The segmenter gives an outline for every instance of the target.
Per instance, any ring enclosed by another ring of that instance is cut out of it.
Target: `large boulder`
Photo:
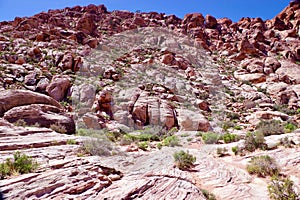
[[[91,14],[87,13],[83,15],[78,22],[76,29],[81,31],[85,33],[90,35],[93,34],[97,27],[94,19],[95,18],[93,14]]]
[[[207,132],[210,128],[210,124],[208,120],[198,111],[199,112],[183,109],[179,109],[178,112],[178,117],[177,117],[179,128],[180,126],[180,130],[185,131],[202,131]]]
[[[75,132],[75,124],[74,120],[70,117],[64,114],[63,114],[62,110],[54,106],[49,105],[37,104],[33,104],[31,105],[27,105],[23,106],[15,107],[11,109],[4,114],[4,119],[12,123],[16,122],[21,119],[25,121],[27,125],[32,125],[39,124],[39,126],[48,128],[52,125],[60,125],[64,127],[67,134],[74,134]]]
[[[56,100],[59,101],[63,100],[65,96],[68,89],[70,88],[71,84],[69,77],[70,76],[64,75],[57,75],[53,77],[50,84],[47,86],[46,90],[49,95],[50,96]]]
[[[45,104],[54,106],[58,108],[62,108],[62,106],[54,99],[50,97],[43,94],[38,93],[27,90],[3,90],[5,91],[1,91],[0,98],[0,116],[3,116],[5,112],[9,110],[14,107],[25,105],[34,104]]]
[[[281,66],[277,71],[276,69],[276,73],[279,77],[279,81],[280,80],[289,84],[300,84],[300,67],[299,65],[294,63],[290,61],[284,60],[285,61],[281,61]]]
[[[204,24],[204,18],[202,14],[198,13],[190,13],[192,14],[187,14],[185,15],[183,20],[182,23],[186,25],[189,29],[203,26]]]

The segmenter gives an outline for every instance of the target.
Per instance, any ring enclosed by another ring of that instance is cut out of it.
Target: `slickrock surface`
[[[300,1],[294,1],[272,19],[264,21],[260,18],[243,18],[236,23],[227,18],[217,19],[210,15],[204,16],[199,13],[186,14],[182,20],[174,15],[152,12],[108,11],[104,5],[79,6],[39,13],[31,17],[17,17],[12,21],[0,22],[0,163],[12,157],[14,152],[19,151],[34,158],[40,164],[36,172],[22,175],[14,174],[0,181],[0,190],[7,199],[154,199],[187,200],[206,199],[203,189],[213,193],[217,199],[270,199],[267,188],[271,177],[264,178],[249,174],[246,169],[248,161],[254,156],[269,155],[277,162],[284,177],[289,177],[294,183],[294,190],[300,194],[300,130]],[[267,120],[280,122],[280,127],[266,127],[276,134],[265,136],[267,151],[258,150],[235,156],[230,148],[243,146],[247,133],[260,131],[258,126]],[[88,132],[85,128],[109,130],[94,132],[106,134],[118,151],[109,156],[92,156],[83,151],[85,141],[92,141],[90,137],[76,134],[83,131]],[[159,150],[158,141],[149,141],[143,152],[140,141],[128,141],[128,133],[137,135],[147,131],[147,127],[152,127],[150,134],[156,134],[161,137],[175,134],[179,139],[180,147],[163,147]],[[179,170],[174,165],[173,153],[182,149],[192,154],[198,159],[190,170]],[[200,136],[204,132],[214,132],[220,136],[226,133],[236,134],[241,140],[227,144],[222,140],[212,145],[205,145]],[[229,150],[222,158],[216,153],[219,147]],[[155,127],[164,127],[164,133],[155,131]]]

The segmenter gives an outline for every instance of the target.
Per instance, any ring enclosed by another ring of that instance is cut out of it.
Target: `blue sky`
[[[218,18],[227,17],[237,22],[242,17],[246,16],[253,17],[260,17],[264,19],[268,19],[272,18],[288,5],[290,0],[211,0],[47,0],[0,0],[0,21],[8,20],[12,20],[17,16],[31,16],[40,12],[49,10],[50,9],[60,9],[66,7],[71,7],[77,5],[81,5],[96,4],[94,5],[104,4],[110,10],[128,10],[133,12],[137,10],[145,11],[154,11],[169,14],[174,14],[182,18],[186,13],[199,12],[203,14],[203,15],[210,14]]]

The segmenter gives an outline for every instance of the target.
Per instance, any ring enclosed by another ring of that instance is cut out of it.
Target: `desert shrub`
[[[164,139],[163,140],[162,142],[163,146],[168,146],[172,147],[176,146],[180,146],[179,138],[175,135],[171,136],[169,136]]]
[[[217,143],[220,137],[217,133],[211,132],[206,132],[208,133],[203,133],[202,136],[203,141],[207,144],[213,144]]]
[[[287,148],[291,148],[294,144],[292,140],[291,140],[287,137],[282,138],[280,139],[280,143],[279,144]]]
[[[288,178],[284,178],[276,176],[273,176],[270,183],[268,184],[268,188],[270,199],[277,200],[295,200],[299,199],[299,197],[295,191],[294,188],[294,183]]]
[[[161,143],[157,143],[157,147],[158,149],[162,149],[162,145],[163,146]]]
[[[274,159],[267,155],[263,155],[265,156],[259,156],[251,158],[248,165],[247,166],[247,171],[251,174],[256,174],[261,177],[270,176],[271,176],[275,175],[279,173],[279,169]]]
[[[62,125],[58,123],[57,123],[50,125],[50,129],[51,129],[56,132],[59,133],[65,134],[67,131],[65,127],[65,126]]]
[[[226,121],[224,122],[223,122],[222,126],[223,130],[227,131],[229,128],[232,128],[236,125],[231,121]]]
[[[226,133],[226,135],[225,133],[222,137],[225,143],[229,143],[238,141],[239,139],[237,135],[235,134]]]
[[[188,133],[184,133],[179,136],[181,137],[187,137],[191,135]]]
[[[276,120],[263,120],[257,125],[256,130],[259,132],[263,133],[264,136],[275,135],[284,134],[284,127],[282,123],[280,121]]]
[[[200,131],[196,133],[197,138],[198,137],[202,137],[203,133],[204,132],[200,132]]]
[[[173,156],[175,160],[175,163],[176,167],[177,167],[182,170],[186,169],[190,169],[196,161],[196,157],[192,156],[194,155],[189,154],[189,152],[186,152],[182,150],[181,151],[175,152]]]
[[[215,195],[204,189],[201,189],[202,194],[204,195],[207,200],[216,200],[216,199]]]
[[[295,124],[291,123],[287,123],[284,127],[284,131],[287,133],[290,133],[297,129],[297,126]]]
[[[226,115],[230,120],[237,120],[241,117],[240,116],[238,113],[234,112],[227,112]]]
[[[19,126],[26,127],[27,125],[27,123],[23,120],[25,119],[19,119],[15,122],[14,123],[15,126]]]
[[[242,130],[242,127],[238,125],[237,125],[233,127],[235,130]]]
[[[77,142],[73,139],[68,139],[66,142],[66,144],[71,145],[75,145]]]
[[[83,143],[83,148],[85,152],[91,155],[96,156],[108,156],[112,155],[114,148],[112,144],[106,137],[102,136],[97,136],[99,137],[93,137],[89,139],[84,140]]]
[[[291,109],[287,107],[289,106],[285,105],[281,105],[275,104],[273,108],[273,110],[278,111],[284,113],[288,115],[293,115],[297,114],[297,110]]]
[[[234,146],[233,148],[232,146],[232,151],[236,156],[238,154],[239,148],[238,146]]]
[[[252,152],[259,148],[263,150],[264,150],[268,147],[267,146],[265,142],[264,136],[261,132],[257,132],[253,133],[254,132],[248,132],[245,138],[245,141],[244,146],[246,150]]]
[[[22,154],[18,151],[12,156],[14,157],[13,161],[10,159],[8,159],[4,162],[0,164],[0,179],[4,179],[6,177],[11,175],[15,173],[18,173],[23,174],[33,172],[37,169],[38,165],[39,164],[30,157],[24,154]]]
[[[146,151],[148,147],[148,142],[144,141],[145,142],[139,142],[138,145],[139,149],[143,149],[141,150]]]
[[[228,149],[224,147],[225,148],[218,147],[216,151],[217,151],[217,155],[220,157],[226,156],[228,151]]]
[[[140,142],[145,141],[150,141],[148,142],[155,141],[160,141],[160,137],[157,135],[143,133],[141,134],[126,134],[125,137],[133,141],[133,142],[138,141]]]

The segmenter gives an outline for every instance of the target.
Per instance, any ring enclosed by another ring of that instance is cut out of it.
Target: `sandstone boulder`
[[[50,96],[56,100],[59,101],[63,100],[66,95],[67,90],[70,88],[71,84],[69,76],[65,75],[57,75],[53,77],[50,83],[47,87],[46,90],[49,95]]]
[[[26,90],[3,90],[5,91],[1,91],[0,100],[0,116],[3,116],[5,112],[14,107],[25,105],[34,104],[45,104],[54,106],[58,108],[62,108],[60,104],[57,101],[50,97],[42,94]]]
[[[217,27],[218,23],[215,17],[214,17],[210,15],[206,15],[205,20],[205,26],[206,28],[210,28],[213,29]]]
[[[204,18],[202,14],[198,13],[191,13],[193,14],[189,14],[185,15],[185,16],[182,22],[183,24],[187,25],[187,28],[192,29],[190,28],[195,28],[201,26],[205,25],[204,24]]]
[[[198,111],[199,112],[183,109],[177,110],[178,112],[178,117],[177,117],[179,128],[180,126],[180,130],[185,131],[203,131],[205,132],[209,130],[210,128],[210,124],[208,120]]]
[[[75,124],[74,120],[70,117],[66,115],[64,115],[62,111],[58,108],[54,106],[39,104],[30,104],[32,105],[27,105],[23,106],[15,107],[11,109],[4,114],[4,119],[12,123],[16,122],[20,119],[24,120],[28,125],[32,125],[39,124],[39,126],[48,128],[52,125],[60,125],[64,127],[65,127],[66,133],[69,134],[74,134],[75,132]]]
[[[299,65],[294,63],[290,61],[284,60],[285,61],[281,61],[281,66],[276,72],[276,74],[278,74],[280,80],[289,84],[300,84],[300,67]]]

